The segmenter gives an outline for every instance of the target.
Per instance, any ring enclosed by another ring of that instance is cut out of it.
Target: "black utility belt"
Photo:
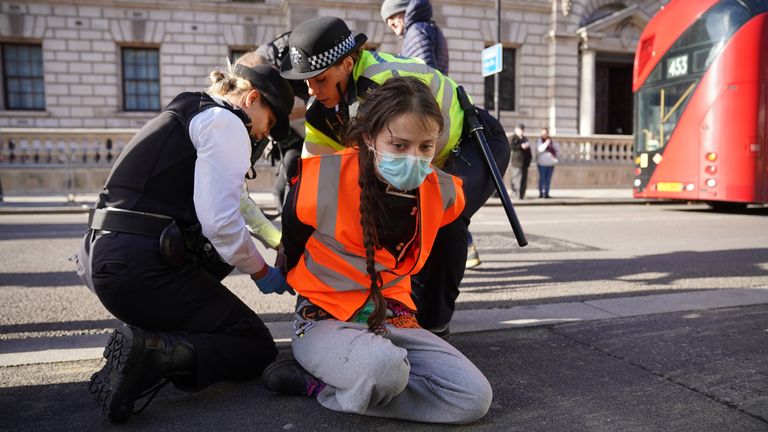
[[[165,262],[173,266],[179,266],[189,261],[196,254],[202,254],[208,256],[218,256],[212,246],[210,249],[213,253],[205,250],[203,246],[204,237],[198,231],[192,230],[197,235],[189,234],[187,239],[172,217],[142,212],[113,208],[102,208],[89,211],[89,221],[88,226],[93,230],[108,231],[135,234],[158,238],[159,254]]]
[[[175,221],[170,216],[112,208],[90,209],[88,226],[92,229],[97,230],[121,232],[150,236],[155,237],[160,237],[164,230]]]

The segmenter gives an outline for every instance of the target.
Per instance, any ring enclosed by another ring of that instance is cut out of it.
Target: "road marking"
[[[590,224],[612,222],[623,224],[630,222],[646,223],[657,221],[659,222],[702,221],[704,216],[698,215],[695,217],[671,217],[667,216],[663,217],[611,217],[595,218],[595,217],[534,220],[524,220],[520,222],[525,226],[532,225],[545,225],[558,224],[556,225],[586,223]],[[509,221],[504,219],[496,220],[492,220],[481,218],[473,218],[470,227],[483,226],[509,226]],[[707,215],[706,221],[730,219],[728,220],[733,220],[733,216],[723,216]]]
[[[702,291],[604,299],[591,301],[520,306],[501,309],[478,309],[457,311],[451,323],[451,332],[455,334],[483,331],[549,325],[572,322],[587,321],[686,311],[768,304],[768,286],[755,288],[706,290]],[[109,338],[108,334],[5,340],[0,343],[0,368],[21,365],[97,359],[101,358],[104,346]],[[289,344],[292,332],[292,321],[265,323],[278,344]]]
[[[65,336],[61,337],[48,337],[0,340],[0,367],[16,366],[27,364],[37,364],[97,359],[101,358],[106,344],[111,334]],[[272,322],[266,324],[275,339],[276,343],[288,344],[291,340],[292,322]]]

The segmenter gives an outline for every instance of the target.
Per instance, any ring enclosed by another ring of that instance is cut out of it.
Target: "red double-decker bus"
[[[635,95],[635,164],[634,194],[635,198],[658,198],[703,201],[715,207],[732,208],[743,207],[747,204],[768,202],[768,69],[768,0],[671,0],[651,19],[641,36],[635,56],[633,83]]]

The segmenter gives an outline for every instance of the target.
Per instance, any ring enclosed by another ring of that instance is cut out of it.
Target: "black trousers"
[[[525,196],[525,195],[527,188],[528,173],[529,169],[529,165],[523,165],[521,168],[521,174],[519,192],[519,196],[522,200]]]
[[[273,194],[278,212],[281,212],[287,193],[287,189],[291,178],[296,175],[297,167],[301,152],[301,149],[289,149],[282,156],[282,160],[278,168],[278,172],[276,176],[275,183],[273,187]]]
[[[183,389],[197,391],[219,381],[247,379],[260,376],[264,368],[275,359],[277,352],[272,336],[260,318],[246,305],[220,282],[233,268],[219,259],[208,263],[195,260],[178,267],[165,264],[159,255],[157,238],[125,233],[106,233],[96,239],[92,247],[92,274],[95,291],[103,305],[116,317],[127,324],[158,332],[176,332],[185,334],[196,350],[196,382],[190,383],[185,380]]]
[[[459,286],[464,275],[467,253],[467,235],[470,218],[487,200],[495,190],[492,174],[485,164],[482,150],[476,141],[465,133],[459,148],[459,152],[451,155],[443,166],[444,171],[462,178],[466,205],[461,217],[440,229],[429,257],[421,271],[412,277],[412,287],[413,297],[418,309],[417,318],[421,326],[428,329],[439,328],[449,323],[454,312],[456,299],[459,294]],[[510,146],[504,130],[500,123],[485,110],[479,109],[479,114],[491,152],[503,177],[509,163],[510,153]]]

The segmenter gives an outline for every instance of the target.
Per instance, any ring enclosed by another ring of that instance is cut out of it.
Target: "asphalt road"
[[[768,429],[768,305],[755,306],[586,322],[522,329],[456,335],[451,342],[485,373],[494,389],[494,400],[488,414],[477,423],[461,426],[423,424],[331,412],[307,397],[288,397],[269,392],[257,382],[221,383],[193,395],[170,388],[164,389],[146,410],[121,426],[114,426],[104,419],[87,392],[86,380],[99,365],[97,361],[87,361],[0,368],[0,431],[73,431],[126,430],[159,431],[348,431],[352,432],[491,431],[683,431],[756,432]]]
[[[462,334],[451,340],[487,374],[496,392],[490,415],[477,424],[449,429],[502,431],[515,430],[768,430],[768,306],[760,305],[553,325],[534,328]],[[484,264],[466,273],[458,310],[529,307],[536,305],[728,289],[759,290],[768,287],[768,210],[757,208],[739,214],[713,213],[703,205],[522,206],[517,209],[530,244],[518,249],[500,207],[486,207],[473,219],[472,230]],[[0,215],[0,345],[31,338],[52,342],[80,335],[102,337],[118,324],[78,280],[67,257],[74,253],[86,216],[70,215]],[[309,399],[279,397],[252,383],[222,383],[194,396],[166,389],[145,413],[131,420],[126,429],[159,430],[435,430],[435,426],[343,415],[326,411]],[[86,391],[85,381],[99,366],[99,360],[79,361],[0,367],[0,430],[99,430],[108,428]],[[293,307],[292,297],[260,294],[245,275],[230,275],[224,282],[267,321],[285,321]]]
[[[616,296],[640,295],[720,288],[746,288],[768,286],[768,208],[757,208],[741,214],[712,213],[706,206],[664,205],[584,206],[519,207],[517,211],[529,241],[526,248],[518,248],[501,207],[484,207],[473,219],[472,228],[483,264],[465,274],[458,309],[494,308],[557,302],[578,301]],[[116,324],[113,318],[80,282],[68,257],[74,254],[85,223],[85,214],[64,215],[0,215],[0,340],[11,334],[18,336],[42,336],[75,333],[106,332]],[[233,274],[223,281],[267,321],[288,320],[294,303],[292,296],[262,295],[245,275]],[[268,262],[275,254],[266,251]]]

